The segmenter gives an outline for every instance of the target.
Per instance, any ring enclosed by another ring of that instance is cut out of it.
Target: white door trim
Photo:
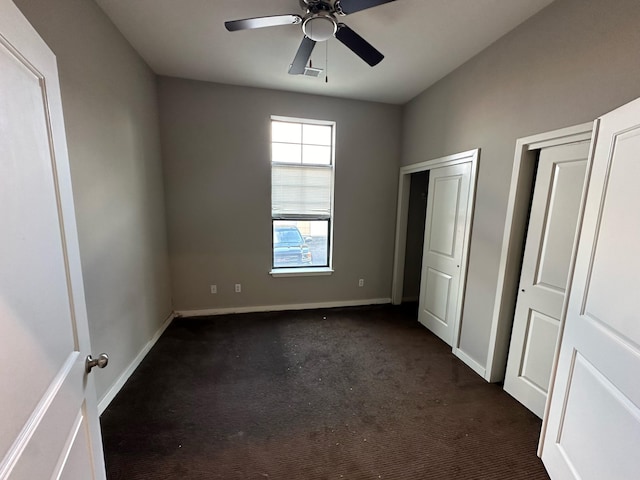
[[[510,338],[520,274],[520,265],[523,252],[530,200],[532,191],[538,149],[591,140],[594,128],[594,121],[583,124],[521,138],[516,141],[516,145],[499,267],[497,284],[486,367],[485,379],[490,382],[498,382],[504,379]]]
[[[466,281],[468,258],[474,207],[480,149],[475,149],[415,164],[400,168],[396,224],[392,286],[391,303],[398,306],[402,301],[407,226],[408,222],[409,196],[410,190],[411,174],[430,170],[436,168],[455,165],[463,163],[471,163],[471,173],[469,197],[467,216],[467,226],[465,230],[461,268],[460,285],[458,299],[459,307],[454,326],[453,353],[463,359],[468,358],[458,350],[459,342],[460,324]],[[472,366],[477,372],[477,364]]]

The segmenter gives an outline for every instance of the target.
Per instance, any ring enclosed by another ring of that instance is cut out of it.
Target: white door
[[[544,410],[560,323],[583,189],[589,146],[589,142],[543,148],[540,153],[524,253],[505,380],[504,389],[537,415],[542,418]]]
[[[640,99],[602,116],[596,138],[584,216],[581,228],[573,279],[570,285],[566,319],[546,423],[543,427],[542,458],[552,479],[614,480],[638,479],[640,474],[640,334],[640,190]]]
[[[471,176],[471,162],[430,170],[423,252],[418,320],[449,345],[453,344],[462,298],[460,294],[461,284],[461,271],[465,232],[468,227],[470,182]]]
[[[93,379],[85,374],[85,358],[89,353],[89,339],[59,87],[55,57],[11,1],[0,0],[0,336],[0,479],[21,480],[64,479],[72,480],[105,479],[104,466]]]

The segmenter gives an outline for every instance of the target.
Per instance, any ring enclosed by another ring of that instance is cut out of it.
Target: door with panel
[[[0,255],[0,459],[0,479],[14,480],[55,479],[105,479],[105,473],[93,380],[86,372],[86,357],[90,352],[87,320],[56,62],[54,55],[11,1],[0,0],[0,224],[2,228]]]
[[[504,389],[540,417],[543,415],[557,340],[581,202],[589,147],[589,142],[576,143],[545,148],[540,151],[526,240],[505,379]]]
[[[453,345],[457,320],[461,307],[461,269],[464,245],[465,232],[469,227],[469,211],[471,176],[472,166],[470,162],[438,168],[430,170],[421,277],[418,320],[449,345]]]
[[[640,306],[638,295],[640,289],[640,214],[638,210],[640,203],[640,98],[600,118],[594,143],[590,177],[573,276],[570,286],[566,319],[542,438],[540,453],[552,479],[637,479],[640,468],[638,449],[640,442]]]

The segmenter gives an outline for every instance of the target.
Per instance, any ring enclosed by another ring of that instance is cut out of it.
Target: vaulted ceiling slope
[[[397,104],[405,103],[549,4],[553,0],[398,0],[349,15],[340,19],[386,56],[378,66],[370,67],[335,38],[316,45],[311,58],[314,67],[323,69],[322,75],[317,78],[288,74],[288,69],[295,55],[303,35],[299,24],[230,32],[224,28],[224,21],[255,17],[293,13],[303,15],[299,0],[269,0],[263,1],[231,0],[96,0],[127,39],[157,74],[236,85],[249,86]]]

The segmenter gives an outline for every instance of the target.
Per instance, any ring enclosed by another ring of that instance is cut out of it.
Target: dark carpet
[[[417,322],[414,308],[380,306],[370,307],[233,315],[193,319],[175,319],[101,418],[109,480],[218,479],[549,479],[536,453],[541,421],[496,385],[488,384],[453,355],[451,349]]]

